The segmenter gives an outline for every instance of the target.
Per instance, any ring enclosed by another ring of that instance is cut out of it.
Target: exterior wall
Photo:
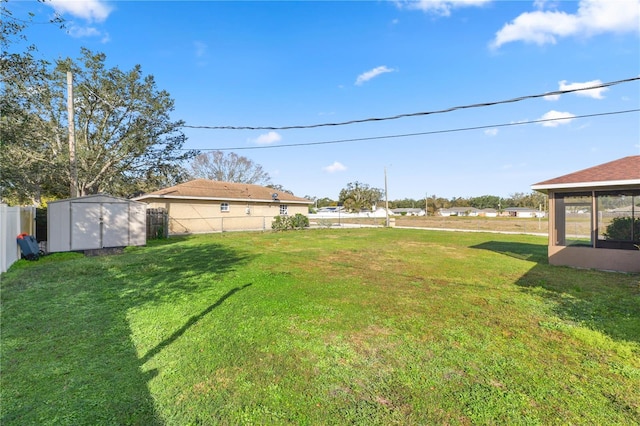
[[[589,247],[576,247],[554,246],[550,245],[548,251],[549,263],[553,265],[568,266],[581,268],[640,273],[640,251],[593,248]]]
[[[167,210],[169,217],[169,235],[208,233],[232,231],[243,231],[266,230],[270,229],[274,218],[280,215],[280,205],[287,205],[287,215],[292,216],[298,213],[306,216],[308,212],[308,204],[289,204],[285,201],[266,202],[262,203],[252,202],[237,202],[229,201],[229,211],[221,211],[222,201],[165,199],[145,199],[150,208],[163,208]]]

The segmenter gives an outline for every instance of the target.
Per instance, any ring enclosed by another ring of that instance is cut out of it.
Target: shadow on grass
[[[501,241],[489,241],[470,247],[473,248],[487,250],[518,259],[530,261],[540,264],[547,264],[547,245],[524,243]]]
[[[141,365],[145,363],[159,353],[165,348],[182,336],[187,330],[212,311],[223,303],[227,299],[236,293],[252,285],[250,282],[241,287],[236,287],[229,291],[215,302],[215,303],[211,305],[198,314],[193,316],[181,327],[170,336],[161,342],[152,349],[147,352],[141,359]]]
[[[520,259],[535,262],[534,266],[514,283],[524,291],[541,295],[551,302],[552,310],[559,318],[571,324],[579,324],[600,332],[616,340],[640,342],[640,275],[596,271],[549,265],[547,257],[547,246],[543,244],[536,244],[496,241],[490,241],[471,247],[485,250]]]
[[[144,372],[140,369],[146,361],[179,338],[193,325],[214,309],[250,284],[230,289],[222,281],[223,277],[248,261],[250,257],[211,242],[200,244],[178,241],[129,251],[123,255],[97,258],[76,258],[63,261],[31,265],[3,274],[1,298],[1,337],[2,405],[0,409],[0,424],[5,425],[57,425],[122,424],[159,425],[164,423],[158,415],[147,385],[156,371]],[[168,302],[178,297],[196,297],[202,291],[221,294],[215,303],[191,318],[181,327],[140,359],[132,339],[128,312],[146,304]]]

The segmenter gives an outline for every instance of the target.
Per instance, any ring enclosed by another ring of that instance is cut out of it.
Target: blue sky
[[[193,126],[278,127],[340,122],[446,109],[457,106],[505,100],[638,77],[640,72],[640,0],[522,1],[463,0],[453,1],[246,2],[186,1],[51,1],[45,4],[11,0],[8,5],[17,17],[29,11],[36,13],[35,21],[44,21],[56,11],[67,20],[66,31],[51,25],[32,25],[25,33],[42,58],[79,57],[81,46],[107,54],[107,64],[127,70],[140,63],[144,73],[154,75],[159,89],[169,91],[176,105],[173,117]],[[262,165],[275,182],[297,194],[337,199],[340,190],[355,180],[383,189],[386,168],[390,200],[438,195],[449,198],[529,192],[531,184],[622,157],[640,154],[640,112],[583,118],[579,116],[640,109],[640,82],[634,81],[602,89],[453,112],[339,126],[286,130],[210,130],[185,128],[187,149],[229,149]],[[284,147],[278,146],[365,139],[360,141]],[[569,119],[529,124],[513,124],[562,117]],[[449,131],[473,127],[477,130]]]

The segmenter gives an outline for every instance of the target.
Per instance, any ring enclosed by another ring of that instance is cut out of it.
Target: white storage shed
[[[48,252],[56,252],[77,251],[129,246],[140,246],[146,244],[146,204],[140,202],[104,195],[93,195],[83,197],[61,200],[48,203],[47,220],[47,246]]]

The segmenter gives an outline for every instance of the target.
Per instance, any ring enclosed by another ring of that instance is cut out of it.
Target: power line
[[[552,118],[510,123],[497,124],[440,130],[421,132],[402,134],[357,138],[315,142],[274,145],[243,147],[210,148],[196,149],[200,151],[217,151],[269,149],[292,147],[311,146],[346,143],[385,139],[399,138],[449,133],[505,127],[533,124],[555,121],[578,119],[623,114],[635,112],[640,112],[640,109],[635,109],[589,114],[569,117]]]
[[[394,120],[402,118],[446,113],[458,110],[484,107],[517,102],[525,100],[551,96],[557,96],[569,93],[609,87],[624,83],[640,80],[639,76],[626,79],[603,83],[591,86],[565,90],[561,90],[540,94],[530,95],[504,100],[456,106],[440,110],[400,114],[394,116],[353,120],[343,122],[315,124],[309,125],[299,125],[275,127],[276,126],[205,126],[185,125],[181,127],[189,128],[213,130],[277,130],[308,129],[321,127],[340,126],[369,122]]]

